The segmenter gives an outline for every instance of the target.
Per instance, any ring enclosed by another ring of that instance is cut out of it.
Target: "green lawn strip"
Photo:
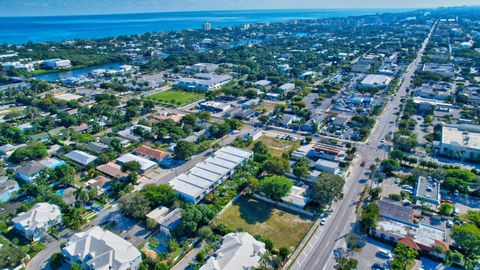
[[[147,96],[146,99],[161,103],[175,105],[180,106],[185,105],[203,98],[206,96],[202,93],[194,92],[189,92],[178,90],[172,89],[166,91],[160,92]]]
[[[311,219],[305,218],[298,215],[283,211],[268,204],[251,198],[242,197],[225,210],[219,218],[215,222],[224,224],[232,230],[241,229],[246,231],[253,235],[261,235],[263,239],[268,239],[272,241],[275,248],[286,247],[294,247],[301,241],[306,234],[313,223]]]

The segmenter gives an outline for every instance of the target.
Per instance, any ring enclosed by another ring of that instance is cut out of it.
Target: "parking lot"
[[[382,265],[386,264],[389,260],[385,257],[379,255],[377,251],[379,247],[380,248],[385,250],[392,251],[392,247],[388,245],[366,237],[366,244],[360,252],[355,252],[352,257],[358,261],[357,270],[367,270],[371,269],[373,264],[377,263]]]
[[[397,183],[394,182],[399,178],[392,177],[391,177],[384,179],[384,180],[381,186],[382,188],[382,197],[388,198],[388,195],[391,194],[401,194],[399,193],[403,190],[398,183],[400,183],[398,179],[397,181],[399,182]]]

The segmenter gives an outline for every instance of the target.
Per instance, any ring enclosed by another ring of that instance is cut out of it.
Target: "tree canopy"
[[[329,173],[324,172],[319,175],[315,181],[312,186],[312,194],[311,198],[319,203],[322,208],[333,201],[339,200],[343,198],[343,187],[346,181],[342,177]]]
[[[294,183],[289,179],[283,176],[270,176],[260,180],[259,187],[260,191],[264,193],[267,197],[273,200],[279,201],[281,198],[289,193]]]

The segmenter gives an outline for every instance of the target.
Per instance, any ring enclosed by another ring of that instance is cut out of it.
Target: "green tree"
[[[388,174],[390,174],[394,171],[396,171],[400,170],[400,163],[396,160],[392,159],[382,160],[382,167],[384,172]]]
[[[185,141],[179,141],[175,147],[174,148],[174,155],[175,159],[180,160],[186,160],[192,157],[196,150],[195,146],[196,145],[191,142]]]
[[[380,212],[378,207],[376,203],[374,202],[373,202],[363,208],[360,222],[361,228],[362,226],[363,231],[368,232],[369,229],[377,227],[376,226],[377,221],[380,217]]]
[[[120,208],[128,215],[135,219],[139,220],[144,219],[147,213],[151,210],[150,203],[140,192],[135,192],[126,195],[119,199]]]
[[[271,177],[266,177],[260,181],[259,187],[261,192],[262,192],[269,198],[277,201],[281,200],[281,198],[289,193],[293,185],[291,180],[283,176],[269,176]]]
[[[38,142],[34,142],[30,143],[26,146],[17,148],[12,154],[9,158],[9,162],[10,161],[14,163],[19,163],[26,160],[36,160],[41,159],[47,156],[48,154],[46,146],[42,143]]]
[[[140,163],[137,161],[129,161],[122,164],[121,167],[122,172],[134,172],[136,173],[140,171],[141,167]]]
[[[446,216],[450,216],[452,215],[455,208],[455,206],[453,204],[449,203],[442,203],[439,208],[439,213]]]
[[[336,262],[338,263],[334,266],[335,269],[340,270],[353,270],[357,269],[358,261],[352,258],[338,257],[340,258],[336,258]]]
[[[380,187],[374,187],[376,188],[372,188],[369,192],[369,194],[373,200],[377,200],[379,199],[382,192],[382,188]]]
[[[70,269],[71,270],[82,270],[82,268],[79,264],[74,262],[74,263],[71,264]]]
[[[394,259],[392,263],[392,269],[395,270],[403,270],[408,269],[408,265],[409,267],[419,255],[417,251],[402,244],[399,244],[395,247],[394,252]]]
[[[64,262],[63,257],[60,253],[55,253],[51,255],[50,260],[50,265],[51,269],[55,270],[60,268]]]
[[[179,248],[178,242],[177,242],[175,238],[171,237],[169,241],[168,242],[168,250],[171,252],[173,252]]]
[[[317,178],[313,184],[311,188],[312,192],[311,198],[319,203],[322,210],[325,206],[333,201],[339,200],[343,198],[343,187],[346,181],[341,177],[337,175],[329,173],[323,172]]]
[[[150,185],[146,185],[141,192],[144,195],[145,199],[149,201],[154,207],[162,205],[163,206],[170,207],[175,202],[176,196],[176,192],[170,185],[166,184],[155,185],[154,183]]]
[[[263,163],[262,167],[262,171],[267,173],[270,174],[278,175],[282,175],[290,171],[290,163],[285,159],[280,157],[276,157],[274,156],[269,158]]]
[[[464,250],[466,255],[480,255],[480,229],[473,224],[466,224],[452,227],[452,237],[457,245],[463,250]]]
[[[470,222],[472,223],[479,228],[480,228],[480,211],[469,210],[469,211],[461,216],[462,219],[468,222]]]
[[[287,258],[290,253],[289,249],[285,247],[280,247],[279,252],[280,257],[284,260],[286,258]]]

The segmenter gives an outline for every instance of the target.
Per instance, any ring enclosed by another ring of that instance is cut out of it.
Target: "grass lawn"
[[[262,112],[271,113],[274,109],[277,104],[276,103],[263,101],[263,102],[256,106],[255,107],[254,109],[259,112]]]
[[[273,243],[275,248],[286,247],[295,247],[304,237],[313,223],[311,219],[305,218],[298,215],[283,211],[268,204],[252,198],[243,197],[228,208],[219,216],[215,223],[222,223],[233,230],[241,228],[253,235],[260,235],[265,239],[270,239]]]
[[[301,146],[299,141],[291,141],[279,139],[264,135],[260,137],[257,141],[260,141],[267,145],[272,155],[280,157],[283,153],[288,152],[292,150],[296,149]],[[254,144],[252,144],[249,148],[249,149],[253,148]]]
[[[167,104],[175,106],[182,106],[198,100],[204,98],[204,93],[192,92],[188,92],[180,90],[171,89],[166,91],[160,92],[147,96],[146,99],[152,100],[160,103]]]

